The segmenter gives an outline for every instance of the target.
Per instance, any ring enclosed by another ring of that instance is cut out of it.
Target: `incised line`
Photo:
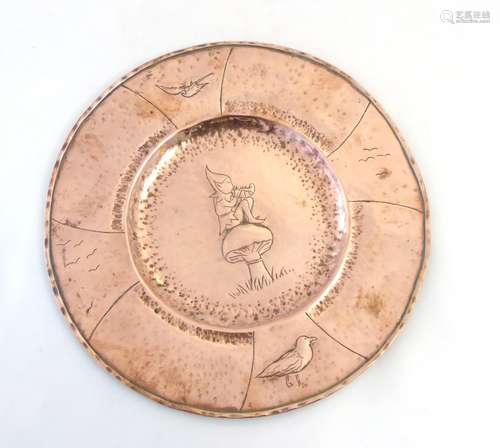
[[[420,213],[423,213],[423,211],[417,208],[410,206],[402,204],[376,200],[348,200],[349,203],[378,203],[395,206],[401,207],[413,210]]]
[[[337,343],[346,349],[359,356],[366,360],[368,360],[369,359],[365,356],[357,352],[344,344],[335,338],[330,334],[319,324],[306,312],[305,315],[323,332],[330,338]]]
[[[231,47],[227,56],[223,71],[221,83],[220,92],[220,113],[222,116],[222,104],[223,90],[223,86],[225,78],[225,75],[228,63],[234,47]]]
[[[110,306],[107,310],[101,317],[96,324],[89,336],[88,341],[90,342],[95,332],[99,326],[105,318],[110,312],[113,308],[120,300],[122,298],[133,288],[138,284],[139,284],[139,280],[130,286],[120,295],[118,297]]]
[[[242,410],[246,402],[251,382],[253,375],[255,356],[255,332],[252,332],[252,363],[246,391],[242,404],[240,408],[240,412]]]
[[[328,153],[326,157],[329,157],[334,153],[340,149],[351,136],[353,133],[357,128],[361,122],[365,115],[368,109],[371,104],[371,100],[370,102],[369,100],[361,116],[358,121],[350,132],[340,144],[334,149],[329,153]]]
[[[67,226],[76,229],[84,231],[96,233],[111,234],[124,234],[124,231],[104,231],[92,229],[85,228],[74,225],[70,223],[60,221],[55,218],[51,218],[53,221],[61,225]]]
[[[121,87],[122,87],[126,89],[142,99],[148,103],[164,116],[177,130],[179,128],[178,127],[167,114],[160,109],[160,108],[138,92],[132,89],[124,84],[123,83]]]

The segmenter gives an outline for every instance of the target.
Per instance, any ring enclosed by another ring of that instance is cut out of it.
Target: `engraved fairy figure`
[[[206,170],[206,176],[214,191],[211,196],[213,200],[214,208],[219,221],[219,234],[224,235],[236,226],[243,224],[259,224],[264,223],[265,219],[253,215],[253,211],[255,188],[253,183],[247,186],[239,187],[234,185],[229,175],[212,172],[207,165]]]
[[[243,187],[238,187],[233,184],[231,177],[225,174],[213,172],[207,166],[204,172],[213,190],[211,196],[215,212],[219,222],[219,234],[222,238],[221,245],[222,256],[229,263],[243,263],[247,266],[249,274],[249,281],[245,291],[261,289],[274,281],[273,276],[266,266],[262,258],[263,254],[270,250],[273,242],[273,234],[267,226],[263,225],[264,219],[253,214],[255,187],[254,183]]]

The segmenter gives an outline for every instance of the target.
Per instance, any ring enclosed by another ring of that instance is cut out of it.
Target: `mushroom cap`
[[[236,226],[228,232],[223,241],[222,246],[222,252],[226,261],[233,263],[241,261],[247,261],[260,259],[261,255],[268,251],[272,247],[273,235],[270,229],[262,225],[250,224],[241,224]]]

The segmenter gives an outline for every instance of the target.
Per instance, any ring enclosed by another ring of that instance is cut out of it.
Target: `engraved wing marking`
[[[199,78],[195,80],[191,80],[189,83],[185,82],[179,85],[175,86],[167,86],[157,85],[158,88],[164,92],[170,95],[180,95],[186,98],[190,98],[194,96],[198,93],[205,87],[210,83],[208,82],[204,82],[205,79],[213,75],[213,73],[208,73],[208,74]]]
[[[283,376],[289,374],[298,372],[302,369],[303,359],[294,348],[284,354],[280,358],[269,365],[260,373],[256,376],[260,378],[276,376]]]
[[[312,361],[313,353],[311,346],[317,339],[316,337],[305,336],[301,336],[297,338],[294,348],[286,352],[270,364],[261,372],[257,376],[258,378],[273,377],[280,377],[301,372]]]

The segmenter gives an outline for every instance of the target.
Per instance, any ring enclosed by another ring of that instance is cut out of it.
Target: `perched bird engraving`
[[[285,377],[286,386],[293,387],[293,382],[290,381],[290,375],[295,375],[298,387],[302,385],[301,384],[298,374],[308,366],[313,357],[312,344],[318,339],[315,337],[301,336],[297,338],[294,348],[293,348],[282,355],[270,364],[261,372],[257,376],[257,378],[280,377]]]
[[[186,98],[189,98],[194,96],[202,90],[205,86],[210,83],[203,81],[214,74],[209,72],[208,74],[199,78],[195,80],[191,80],[189,83],[185,82],[179,85],[175,86],[168,86],[156,85],[159,89],[166,93],[170,95],[180,95]]]

